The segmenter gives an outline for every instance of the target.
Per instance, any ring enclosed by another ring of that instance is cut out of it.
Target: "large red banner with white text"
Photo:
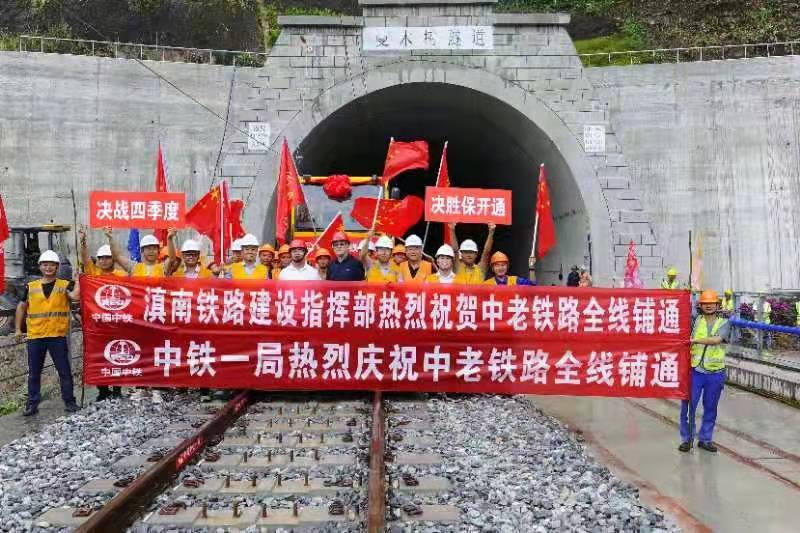
[[[555,287],[373,284],[361,282],[297,282],[81,277],[81,286],[85,356],[85,380],[87,384],[260,389],[318,389],[416,391],[440,391],[685,398],[688,394],[690,305],[688,292],[676,291]]]

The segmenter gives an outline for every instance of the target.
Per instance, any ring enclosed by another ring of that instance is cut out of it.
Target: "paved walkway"
[[[665,400],[638,400],[609,398],[531,397],[531,402],[547,413],[565,422],[574,430],[582,432],[592,451],[619,476],[639,486],[644,500],[673,516],[685,530],[759,533],[800,531],[800,410],[727,386],[720,405],[717,430],[714,439],[720,447],[720,453],[712,454],[696,448],[686,455],[677,451],[679,440],[677,425],[679,403]]]

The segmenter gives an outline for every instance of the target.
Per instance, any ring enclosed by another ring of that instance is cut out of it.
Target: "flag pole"
[[[220,251],[219,249],[220,268],[224,267],[224,230],[225,226],[224,211],[225,195],[226,183],[223,178],[220,182]]]
[[[440,165],[437,174],[436,184],[438,187],[439,176],[440,178],[442,166],[446,152],[447,147],[449,141],[445,141],[441,158],[440,159]],[[427,240],[428,235],[431,222],[427,220],[423,239],[423,243],[422,248],[424,253],[424,251]]]

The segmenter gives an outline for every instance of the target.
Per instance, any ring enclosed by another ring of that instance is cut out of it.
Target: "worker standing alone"
[[[675,290],[679,289],[679,283],[677,277],[679,273],[675,267],[670,267],[667,271],[666,278],[662,279],[660,287],[662,289]]]
[[[725,382],[725,360],[726,350],[723,344],[727,342],[730,330],[729,322],[719,315],[719,298],[715,290],[704,290],[699,300],[701,314],[694,322],[691,340],[691,379],[689,400],[682,401],[680,415],[680,427],[681,443],[678,449],[683,453],[691,450],[696,432],[698,441],[698,447],[713,453],[718,451],[712,440],[717,413],[717,408]],[[703,416],[699,432],[695,431],[695,418],[696,408],[702,396]]]

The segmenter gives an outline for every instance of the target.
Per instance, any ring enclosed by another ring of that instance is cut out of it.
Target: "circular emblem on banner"
[[[108,311],[118,311],[126,308],[131,302],[131,291],[126,287],[118,285],[107,284],[98,288],[95,294],[95,302],[102,308]]]
[[[118,339],[108,342],[104,350],[104,357],[111,363],[118,366],[128,366],[136,363],[139,359],[141,354],[141,350],[139,345],[133,341],[124,339]]]

